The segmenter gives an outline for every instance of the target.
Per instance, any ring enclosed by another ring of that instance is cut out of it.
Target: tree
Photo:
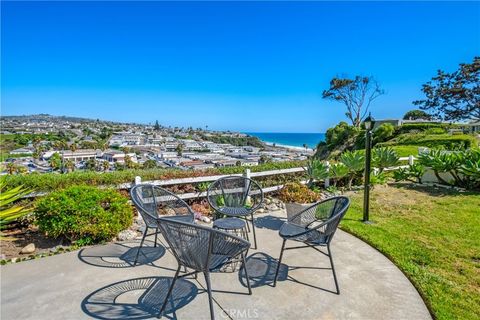
[[[85,162],[85,167],[87,170],[91,170],[92,171],[96,169],[96,161],[94,159],[90,159]]]
[[[109,162],[105,160],[105,161],[102,162],[102,170],[104,171],[108,171],[109,167],[110,169],[110,164]]]
[[[68,172],[74,171],[75,167],[75,163],[72,160],[68,159],[64,162],[64,164],[65,170],[66,168]]]
[[[371,102],[384,93],[379,84],[373,77],[367,77],[357,76],[353,79],[345,78],[333,78],[330,82],[330,86],[328,90],[323,91],[322,98],[340,102],[346,105],[347,109],[346,115],[350,120],[353,126],[359,128],[362,121],[367,114]]]
[[[395,127],[390,123],[383,123],[377,128],[373,131],[373,140],[375,144],[377,143],[386,141],[393,137],[393,136],[395,132]]]
[[[429,114],[422,110],[414,109],[416,110],[411,110],[406,113],[405,114],[403,118],[405,120],[416,120],[420,119],[425,120],[431,120],[432,117]]]
[[[177,154],[178,156],[182,156],[184,147],[182,143],[179,143],[176,148]]]
[[[50,167],[54,170],[56,170],[60,168],[62,164],[62,160],[60,155],[59,153],[55,153],[50,157],[49,162]]]
[[[70,148],[71,151],[74,152],[77,150],[77,146],[76,143],[72,143],[69,148]]]
[[[152,169],[157,167],[157,164],[155,160],[149,159],[150,160],[146,160],[143,164],[143,168],[146,169]]]
[[[154,130],[159,131],[160,130],[160,126],[158,121],[157,119],[154,126]]]
[[[17,165],[15,164],[16,163],[11,162],[7,163],[6,167],[7,173],[11,175],[15,173],[17,169]]]
[[[441,70],[437,70],[437,75],[430,81],[423,85],[422,90],[427,99],[414,101],[414,105],[419,105],[421,110],[428,110],[434,117],[449,121],[461,120],[475,118],[480,119],[480,57],[474,57],[473,63],[461,63],[458,70],[451,73],[447,73]]]

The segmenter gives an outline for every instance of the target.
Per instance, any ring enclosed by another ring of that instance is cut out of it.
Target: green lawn
[[[419,146],[413,145],[400,145],[396,146],[391,146],[391,148],[395,150],[399,157],[407,157],[411,155],[417,156],[418,154],[418,150]]]
[[[396,185],[394,186],[376,186],[372,192],[370,217],[374,224],[366,225],[361,222],[363,192],[351,193],[352,205],[340,227],[374,246],[388,257],[407,275],[423,297],[436,319],[479,319],[480,315],[480,193],[462,193],[429,187],[415,187],[407,185]]]

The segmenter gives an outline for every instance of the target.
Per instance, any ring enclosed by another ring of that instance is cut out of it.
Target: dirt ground
[[[18,257],[26,257],[30,254],[20,254],[21,249],[30,243],[34,243],[36,249],[34,254],[48,253],[53,247],[60,245],[67,245],[58,240],[47,238],[34,227],[30,227],[28,228],[24,227],[22,228],[15,228],[10,230],[6,230],[3,232],[6,238],[0,241],[0,255],[2,260]]]

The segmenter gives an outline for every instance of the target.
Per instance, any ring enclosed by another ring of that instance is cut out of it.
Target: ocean
[[[245,132],[246,134],[257,137],[261,140],[268,143],[274,143],[278,145],[298,147],[303,147],[304,143],[310,148],[315,148],[319,142],[325,140],[325,133],[286,133],[252,132]]]

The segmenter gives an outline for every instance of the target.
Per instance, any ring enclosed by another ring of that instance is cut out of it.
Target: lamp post
[[[365,128],[366,132],[365,151],[365,165],[364,188],[364,195],[363,218],[363,223],[369,223],[369,203],[370,183],[371,161],[371,156],[372,134],[372,130],[375,122],[373,118],[369,112],[368,117],[364,121]]]

